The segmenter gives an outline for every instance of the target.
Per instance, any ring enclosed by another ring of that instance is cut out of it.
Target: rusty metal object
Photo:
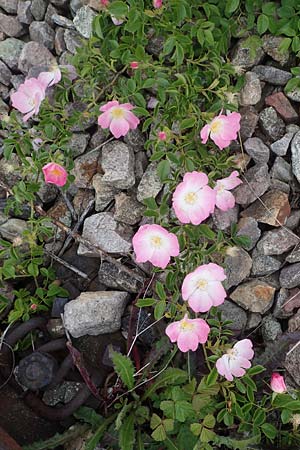
[[[23,386],[33,391],[41,389],[45,387],[51,383],[57,370],[57,363],[55,359],[50,355],[36,351],[21,360],[19,364],[18,369],[16,376],[18,382]]]
[[[21,448],[13,438],[11,438],[0,426],[0,450],[22,450]]]

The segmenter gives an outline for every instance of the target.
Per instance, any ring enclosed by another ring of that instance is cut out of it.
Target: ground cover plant
[[[47,312],[56,296],[65,297],[69,294],[58,285],[52,267],[45,265],[44,246],[57,227],[63,229],[63,224],[50,218],[35,199],[43,182],[57,185],[64,196],[72,184],[73,154],[67,147],[74,124],[93,119],[107,134],[107,141],[122,139],[138,128],[147,138],[144,150],[157,165],[158,174],[164,185],[161,197],[144,199],[146,220],[136,231],[132,239],[133,249],[131,264],[152,263],[152,274],[132,303],[132,319],[135,326],[127,341],[127,352],[123,354],[112,350],[110,355],[114,365],[114,375],[108,379],[100,393],[101,401],[96,411],[85,406],[76,411],[74,428],[47,441],[34,443],[25,449],[57,448],[79,433],[89,431],[85,450],[93,450],[99,443],[110,449],[199,449],[299,448],[300,398],[298,391],[287,389],[279,362],[267,367],[256,363],[254,357],[255,343],[247,336],[236,339],[217,307],[225,302],[223,258],[229,247],[247,245],[247,236],[239,236],[234,225],[230,234],[212,228],[208,220],[216,209],[227,211],[235,206],[232,190],[243,182],[243,166],[229,147],[233,142],[243,156],[239,143],[240,119],[236,97],[243,83],[239,68],[231,65],[227,56],[234,39],[248,34],[254,52],[262,34],[266,32],[286,36],[281,51],[290,47],[295,54],[299,51],[298,3],[282,2],[280,9],[275,2],[241,2],[237,0],[200,2],[196,0],[113,1],[101,0],[102,10],[93,23],[93,37],[84,42],[68,65],[51,67],[26,81],[11,95],[12,111],[1,118],[3,129],[8,132],[4,142],[4,157],[9,161],[19,160],[19,177],[12,187],[0,179],[0,185],[7,193],[6,213],[28,210],[28,227],[20,238],[0,240],[0,280],[13,283],[15,299],[4,328]],[[147,329],[159,324],[165,326],[164,335],[155,342],[144,359],[138,350],[137,340]],[[76,365],[95,396],[100,394],[79,360]],[[153,322],[145,329],[141,329],[141,317],[144,310],[152,314]],[[291,333],[282,337],[283,349],[300,338]],[[1,314],[9,306],[10,300],[3,295],[0,299]],[[299,78],[296,70],[288,88],[296,88]],[[78,111],[69,112],[68,103],[78,102]],[[77,355],[69,342],[72,356]],[[102,251],[103,260],[109,257]]]

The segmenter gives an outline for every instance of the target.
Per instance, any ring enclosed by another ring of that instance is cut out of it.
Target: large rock
[[[18,67],[20,71],[24,73],[28,73],[31,68],[35,66],[44,66],[42,65],[50,66],[54,64],[56,60],[50,51],[43,45],[36,42],[28,42],[23,48],[19,58]]]
[[[250,275],[252,264],[252,259],[246,251],[241,248],[237,247],[229,247],[226,252],[226,256],[224,262],[225,268],[225,272],[227,277],[224,283],[224,286],[226,290],[231,288],[232,286],[236,286],[242,282],[246,278]]]
[[[280,48],[284,39],[284,37],[266,34],[262,36],[263,44],[263,50],[276,61],[280,63],[280,65],[285,65],[288,61],[289,57],[289,53],[288,51],[284,52],[280,51]]]
[[[289,290],[285,288],[281,288],[278,293],[275,299],[275,305],[274,309],[273,314],[275,318],[284,319],[289,317],[293,315],[293,308],[290,309],[292,310],[287,311],[284,307],[285,303],[289,300],[290,294]]]
[[[112,333],[120,329],[121,325],[121,317],[124,311],[128,297],[128,293],[116,291],[98,291],[94,292],[84,292],[77,298],[67,303],[64,310],[64,320],[65,326],[72,336],[76,338],[86,335],[96,335],[108,333]]]
[[[135,182],[135,176],[134,169],[135,163],[133,150],[128,146],[122,142],[114,141],[104,146],[102,150],[102,167],[104,171],[103,182],[112,187],[118,189],[128,189],[134,186]]]
[[[227,210],[228,211],[223,211],[217,208],[215,210],[213,214],[212,215],[213,222],[216,229],[219,230],[225,231],[230,230],[232,225],[236,223],[237,223],[238,219],[239,209],[238,205],[235,205],[234,207]]]
[[[295,263],[284,267],[281,271],[279,281],[280,281],[280,285],[284,288],[288,288],[288,289],[296,287],[300,285],[300,263]]]
[[[96,16],[96,13],[88,6],[82,6],[76,13],[76,15],[73,20],[74,25],[77,31],[85,38],[90,38],[92,34],[92,27],[93,21]]]
[[[300,183],[300,131],[295,134],[291,144],[292,162],[292,170],[299,183]]]
[[[249,244],[244,246],[245,250],[250,250],[254,248],[261,235],[261,231],[256,220],[252,217],[246,217],[240,219],[237,225],[238,233],[237,231],[237,236],[247,236],[249,239]]]
[[[299,387],[300,385],[300,372],[299,368],[300,362],[300,345],[292,345],[288,353],[287,351],[286,357],[284,362],[284,366],[288,372],[297,384]]]
[[[280,323],[270,314],[264,318],[263,317],[261,330],[264,341],[265,342],[275,341],[282,333],[282,331]]]
[[[0,7],[10,14],[15,14],[17,13],[18,5],[18,0],[0,0]]]
[[[25,33],[25,29],[23,25],[19,21],[17,17],[4,14],[0,12],[0,31],[1,31],[6,35],[10,37],[17,37],[21,36]]]
[[[260,80],[263,81],[276,85],[280,85],[284,86],[292,77],[292,73],[277,68],[272,66],[260,65],[258,65],[251,70],[255,73],[256,73]]]
[[[286,252],[292,249],[299,242],[299,238],[289,230],[284,228],[280,228],[278,229],[265,232],[260,240],[257,245],[257,250],[259,254],[268,255],[281,255]]]
[[[114,216],[115,220],[131,225],[134,225],[140,221],[142,217],[145,208],[143,205],[136,201],[134,197],[126,195],[125,193],[120,193],[115,196],[115,211]]]
[[[95,210],[98,212],[102,211],[114,200],[115,194],[119,191],[107,185],[103,180],[103,175],[99,173],[95,174],[92,181],[93,187],[95,190]]]
[[[284,92],[278,92],[266,97],[265,102],[267,106],[272,106],[283,119],[287,123],[297,122],[298,118],[299,118],[297,113],[287,98],[283,93]]]
[[[252,268],[251,272],[252,276],[264,276],[269,275],[279,270],[281,266],[281,262],[274,257],[270,256],[262,255],[258,255],[254,257],[253,256],[252,262],[253,260]]]
[[[29,27],[30,39],[33,41],[37,42],[42,45],[43,45],[50,50],[54,50],[54,43],[55,33],[52,28],[48,25],[48,23],[41,21],[33,21]]]
[[[9,68],[14,70],[17,69],[19,57],[25,44],[24,42],[14,38],[8,38],[1,42],[0,43],[0,59],[6,63]]]
[[[256,45],[253,49],[254,43],[250,36],[250,38],[240,39],[236,47],[231,61],[233,65],[243,67],[241,68],[249,69],[254,66],[261,62],[265,54],[258,40]]]
[[[270,174],[272,178],[277,179],[283,181],[287,183],[291,182],[293,178],[291,167],[291,166],[286,160],[281,157],[277,157],[275,160],[272,168]]]
[[[72,173],[75,177],[74,184],[79,188],[84,188],[93,189],[93,177],[101,171],[100,158],[101,153],[96,151],[89,153],[85,154],[75,159],[74,163],[74,167]]]
[[[31,7],[31,12],[34,18],[39,21],[43,20],[44,17],[46,12],[47,6],[48,1],[47,3],[45,0],[32,0]]]
[[[128,253],[131,249],[131,243],[122,237],[123,233],[122,227],[118,226],[117,222],[113,218],[109,213],[104,212],[92,215],[85,220],[82,236],[83,238],[88,240],[92,245],[96,245],[106,252],[111,253]],[[86,247],[81,243],[78,248],[78,254],[81,255],[93,257],[100,257],[99,253],[98,253],[91,248]]]
[[[276,110],[272,106],[267,108],[263,109],[259,116],[260,125],[263,131],[267,136],[267,137],[273,141],[276,141],[283,137],[285,130],[285,125],[283,121],[277,114]]]
[[[270,150],[269,149],[260,138],[254,137],[252,138],[248,138],[244,143],[244,148],[248,155],[251,156],[255,163],[267,163],[269,159],[270,154]]]
[[[240,128],[240,134],[243,141],[252,136],[258,123],[259,117],[254,107],[252,106],[247,106],[249,107],[244,107],[239,111],[241,115]]]
[[[140,203],[147,198],[151,197],[155,198],[161,190],[163,186],[163,184],[160,179],[157,172],[157,164],[154,162],[150,163],[145,172],[138,186],[137,193],[137,199]]]
[[[228,321],[226,320],[232,321],[232,324],[228,325],[229,329],[235,330],[242,331],[245,327],[247,323],[247,313],[242,308],[238,306],[234,303],[228,300],[225,300],[225,301],[222,305],[218,306],[218,311],[221,312],[223,321]]]
[[[9,86],[11,81],[12,74],[10,70],[6,65],[5,63],[0,60],[0,83],[5,84],[3,85]]]
[[[88,133],[73,133],[70,138],[66,146],[69,150],[71,150],[72,155],[74,158],[84,153],[88,144],[89,139],[90,137]]]
[[[244,283],[239,286],[231,293],[230,298],[239,305],[245,309],[255,313],[259,313],[263,314],[269,310],[272,305],[275,292],[275,288],[271,286],[265,282],[260,280],[253,280],[248,282]]]
[[[268,172],[268,168],[267,164],[262,164],[260,165],[256,165],[252,167],[246,172],[244,176],[247,181],[245,181],[235,189],[234,193],[236,201],[236,203],[243,205],[247,205],[255,201],[255,200],[266,192],[270,185],[270,176]]]
[[[286,219],[290,214],[291,210],[287,194],[283,192],[276,190],[271,190],[263,195],[260,200],[257,200],[241,213],[241,217],[251,217],[255,219],[259,222],[268,224],[273,226],[278,227],[285,223]]]
[[[245,75],[245,83],[240,93],[240,97],[239,102],[242,106],[255,105],[260,101],[262,92],[260,80],[256,74],[252,72],[247,72]]]
[[[279,156],[283,156],[286,155],[287,152],[290,145],[290,143],[294,135],[294,133],[292,132],[288,132],[280,139],[271,144],[271,149],[275,154]]]
[[[31,8],[31,1],[29,0],[25,0],[27,1],[19,1],[18,6],[17,12],[18,20],[22,23],[28,25],[33,21],[33,17],[31,13],[30,6]]]
[[[107,261],[103,261],[100,265],[99,274],[98,273],[100,283],[101,283],[110,288],[117,289],[126,289],[127,292],[138,293],[141,289],[145,280],[142,276],[138,274],[134,277],[127,272]]]

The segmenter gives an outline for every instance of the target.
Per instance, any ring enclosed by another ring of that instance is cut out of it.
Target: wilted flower
[[[273,392],[278,393],[283,393],[287,391],[287,388],[283,376],[276,372],[274,372],[271,377],[270,385]]]
[[[178,347],[180,351],[185,352],[190,350],[194,351],[198,348],[199,343],[204,344],[207,340],[210,329],[209,325],[202,319],[189,319],[187,313],[182,320],[169,324],[166,329],[166,334],[170,339],[172,343],[177,342]]]
[[[221,179],[216,181],[216,185],[214,189],[216,192],[216,206],[223,211],[227,211],[229,209],[233,208],[235,204],[235,199],[233,194],[229,191],[237,186],[243,182],[238,178],[239,173],[237,171],[233,171],[228,178]]]
[[[43,84],[35,78],[30,78],[20,85],[17,91],[11,95],[12,106],[17,109],[23,114],[25,114],[22,121],[26,122],[29,118],[35,114],[38,114],[40,106],[45,97],[45,88]]]
[[[182,286],[182,294],[183,300],[187,301],[190,307],[196,312],[208,312],[212,306],[218,306],[224,302],[226,296],[226,292],[221,282],[225,280],[226,276],[222,267],[214,263],[210,263],[208,264],[202,265],[185,277]]]
[[[225,377],[228,381],[232,381],[234,377],[241,377],[245,374],[245,370],[251,367],[250,361],[254,355],[253,346],[251,340],[247,339],[243,339],[235,344],[232,349],[228,350],[227,353],[217,360],[216,365],[217,370],[219,374]]]
[[[57,163],[52,162],[47,164],[42,168],[42,169],[44,176],[45,182],[47,183],[54,184],[61,187],[65,185],[67,180],[67,173],[65,169]]]
[[[178,240],[175,234],[169,232],[161,226],[153,224],[153,225],[142,225],[133,237],[133,246],[136,256],[136,261],[139,263],[143,263],[149,260],[153,265],[164,269],[170,261],[171,256],[178,256],[179,252],[179,245]]]
[[[214,211],[216,195],[215,191],[208,186],[208,179],[207,175],[201,172],[194,171],[185,174],[182,182],[177,186],[173,196],[173,202],[172,204],[177,218],[183,223],[191,223],[195,225],[199,224],[209,217],[210,214]]]
[[[237,134],[240,129],[240,122],[241,116],[238,112],[233,112],[228,115],[224,115],[220,114],[216,117],[208,124],[203,127],[200,134],[201,135],[202,143],[206,143],[209,136],[221,150],[230,145],[231,141],[237,139]]]
[[[100,106],[100,111],[104,113],[98,117],[98,125],[105,129],[109,128],[114,137],[118,139],[119,138],[126,135],[130,129],[136,129],[140,121],[131,111],[135,107],[129,103],[121,104],[117,101],[110,101],[101,107]]]

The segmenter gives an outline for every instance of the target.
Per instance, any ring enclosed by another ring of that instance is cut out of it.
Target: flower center
[[[223,192],[225,189],[224,185],[222,183],[218,183],[217,186],[217,191],[219,192]]]
[[[114,108],[111,112],[112,117],[115,119],[120,119],[124,117],[125,113],[123,109],[118,107]]]
[[[181,322],[180,326],[180,330],[183,331],[190,331],[194,329],[194,324],[188,322],[184,320],[184,321]]]
[[[230,358],[234,358],[238,355],[237,354],[236,350],[232,348],[232,349],[227,350],[227,354],[228,354]]]
[[[186,203],[190,204],[192,204],[190,205],[195,204],[196,200],[197,200],[197,196],[195,192],[188,192],[190,193],[186,194],[184,198]]]
[[[157,236],[153,236],[151,239],[151,244],[156,248],[160,248],[162,244],[162,240],[161,237]]]
[[[51,175],[58,176],[62,175],[61,174],[61,173],[60,169],[56,168],[55,168],[51,170]]]
[[[204,279],[200,279],[197,283],[197,287],[202,290],[205,290],[207,288],[208,282],[205,280]]]
[[[220,132],[222,125],[222,121],[218,119],[214,120],[210,127],[210,129],[212,133],[216,133]]]

